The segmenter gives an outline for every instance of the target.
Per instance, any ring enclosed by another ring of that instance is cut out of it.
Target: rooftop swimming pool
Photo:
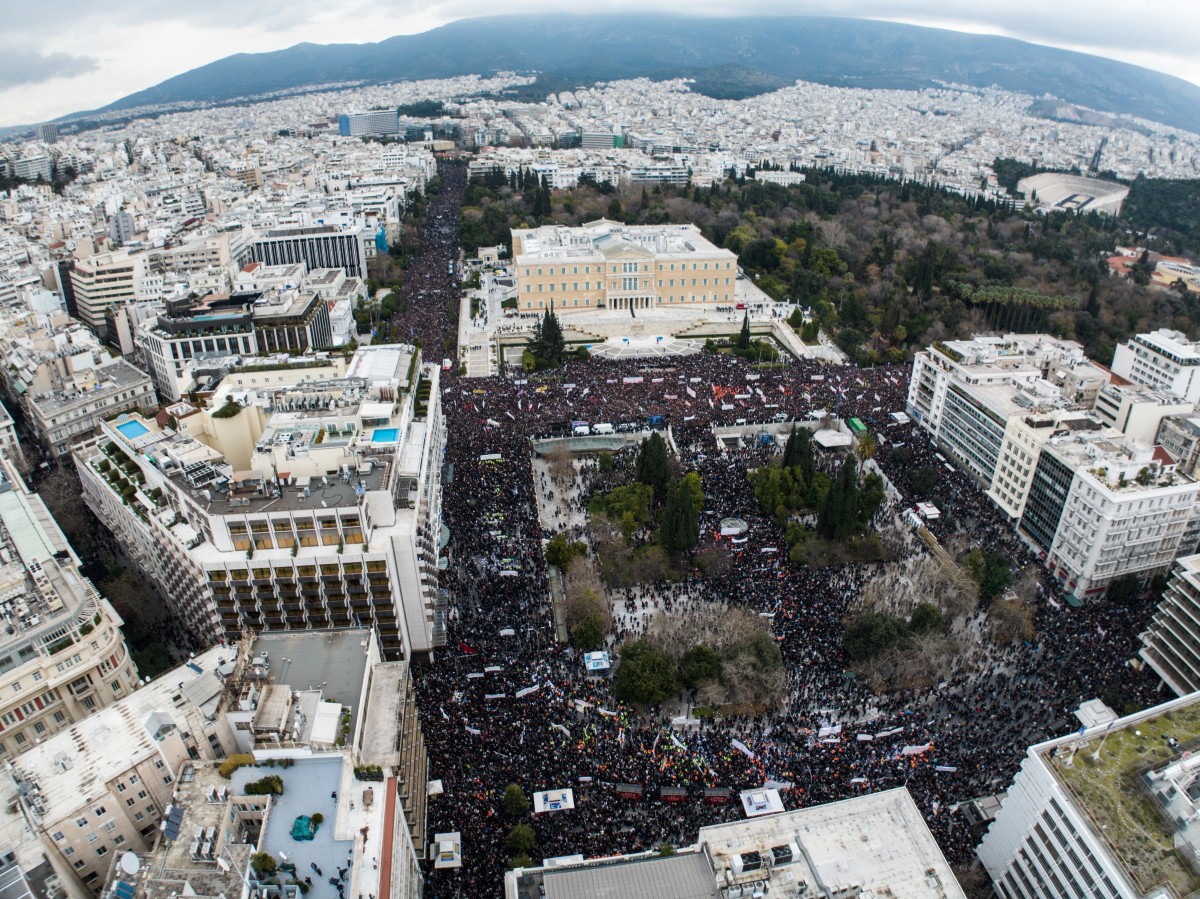
[[[116,428],[126,439],[132,441],[150,432],[149,429],[139,421],[135,420],[130,420],[117,425]]]
[[[385,429],[377,429],[373,431],[371,441],[374,444],[394,443],[398,441],[398,428],[387,428]]]

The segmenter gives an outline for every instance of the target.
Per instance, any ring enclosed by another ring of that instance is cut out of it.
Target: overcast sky
[[[476,0],[166,0],[116,0],[108,5],[90,0],[58,0],[50,4],[19,1],[6,5],[0,36],[0,125],[31,124],[72,112],[99,107],[185,71],[234,53],[277,50],[303,41],[357,43],[426,30],[456,19],[486,14],[580,9],[561,0],[511,0],[501,6]],[[695,14],[810,14],[866,17],[1006,36],[1086,52],[1140,65],[1200,83],[1200,19],[1187,0],[1142,0],[1137,4],[1112,0],[1008,0],[984,4],[978,0],[845,0],[835,7],[810,0],[652,0],[594,0],[587,8],[593,12],[643,11],[651,8]]]

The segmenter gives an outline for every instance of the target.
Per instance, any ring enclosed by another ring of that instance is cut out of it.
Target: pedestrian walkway
[[[390,776],[385,783],[385,810],[383,826],[384,838],[379,861],[379,892],[376,899],[391,899],[393,893],[392,868],[394,846],[397,841],[396,824],[396,810],[397,794],[396,779]]]

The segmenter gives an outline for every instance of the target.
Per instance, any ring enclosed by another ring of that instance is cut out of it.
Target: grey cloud
[[[74,77],[96,70],[100,63],[95,57],[80,56],[59,52],[44,53],[28,48],[0,45],[0,90],[26,85],[37,84],[59,77]]]
[[[1134,16],[1125,0],[1059,0],[1053,4],[1040,0],[1009,0],[1001,4],[981,4],[976,0],[844,0],[832,5],[826,0],[626,0],[593,0],[583,9],[564,0],[508,0],[500,10],[480,0],[436,0],[423,8],[449,18],[516,12],[636,12],[649,10],[697,15],[813,15],[886,19],[991,29],[1022,39],[1060,46],[1086,46],[1100,49],[1190,54],[1200,39],[1200,20],[1180,15],[1178,0],[1142,0]],[[383,8],[402,10],[412,5],[406,0],[381,0]]]
[[[327,8],[329,3],[319,0],[229,0],[124,0],[115,4],[97,5],[89,0],[63,0],[54,7],[54,21],[71,23],[68,30],[73,33],[85,32],[88,28],[118,25],[141,25],[169,21],[185,22],[196,26],[218,28],[256,27],[265,31],[285,30],[304,25],[314,14]],[[15,33],[33,34],[41,32],[47,25],[47,6],[34,3],[17,3],[11,12],[6,11],[5,27]]]

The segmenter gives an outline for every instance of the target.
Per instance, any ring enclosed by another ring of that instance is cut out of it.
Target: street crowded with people
[[[973,545],[1006,556],[1018,574],[1039,564],[976,485],[940,457],[922,430],[891,415],[905,409],[908,366],[862,369],[796,360],[781,368],[752,367],[743,359],[708,352],[670,358],[571,361],[555,371],[474,379],[443,372],[442,407],[448,426],[443,484],[450,562],[441,584],[452,596],[447,645],[415,672],[431,775],[445,790],[429,802],[430,832],[461,831],[463,868],[430,873],[427,896],[499,896],[511,851],[505,840],[515,820],[500,808],[505,787],[516,782],[526,791],[574,789],[575,809],[530,816],[536,839],[532,858],[627,853],[693,842],[700,826],[742,816],[737,791],[774,782],[791,809],[906,784],[951,863],[968,864],[976,839],[957,804],[1007,788],[1030,742],[1074,730],[1074,708],[1110,689],[1140,704],[1154,701],[1156,682],[1130,666],[1145,608],[1097,602],[1072,609],[1050,578],[1039,579],[1032,638],[1000,644],[981,627],[945,677],[923,688],[880,693],[851,673],[842,642],[844,621],[857,609],[863,585],[882,570],[881,562],[807,568],[789,561],[784,532],[760,510],[746,472],[779,451],[775,446],[726,450],[714,439],[713,426],[809,420],[814,412],[861,420],[881,442],[878,465],[897,494],[876,521],[902,527],[913,500],[912,473],[929,467],[941,473],[935,500],[944,517],[928,527],[943,542],[964,531]],[[703,486],[702,543],[720,542],[719,521],[732,515],[749,523],[745,542],[723,545],[729,563],[722,572],[611,592],[616,625],[608,646],[616,663],[620,639],[642,628],[648,608],[686,612],[700,603],[739,607],[764,615],[785,659],[787,697],[777,710],[759,715],[707,718],[680,729],[658,710],[630,708],[613,699],[608,679],[587,677],[580,654],[556,640],[542,541],[553,533],[539,522],[539,490],[559,503],[548,517],[577,538],[586,478],[567,488],[535,473],[530,438],[563,433],[575,420],[645,428],[652,416],[672,442],[680,472],[698,471]],[[456,332],[461,289],[456,224],[466,171],[448,164],[424,218],[421,250],[406,273],[404,310],[389,327],[392,340],[418,339],[433,357]],[[663,801],[663,786],[687,790],[681,801]]]

